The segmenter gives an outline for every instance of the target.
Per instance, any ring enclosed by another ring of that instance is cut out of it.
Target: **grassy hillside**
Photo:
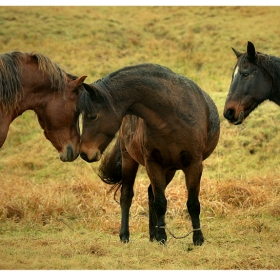
[[[79,158],[70,164],[61,162],[54,147],[46,140],[33,112],[26,112],[11,124],[7,140],[0,150],[0,269],[279,269],[280,258],[279,245],[280,189],[279,177],[280,108],[273,103],[266,102],[256,109],[241,126],[232,126],[225,121],[222,115],[224,103],[230,83],[232,70],[236,59],[231,47],[243,52],[249,40],[254,43],[258,51],[279,56],[280,31],[279,27],[280,7],[214,7],[0,7],[0,31],[1,53],[17,50],[42,52],[77,76],[88,75],[87,82],[92,82],[124,66],[147,62],[158,63],[192,79],[212,97],[218,108],[221,121],[221,137],[217,148],[210,158],[205,161],[200,198],[202,207],[201,219],[206,241],[202,247],[194,249],[190,236],[185,239],[175,239],[170,236],[167,246],[162,247],[148,242],[147,177],[143,168],[138,174],[131,214],[131,243],[125,246],[119,242],[120,209],[96,174],[98,163],[89,164]],[[183,174],[178,172],[167,190],[168,205],[167,222],[176,235],[183,235],[192,227],[185,207],[186,195]]]

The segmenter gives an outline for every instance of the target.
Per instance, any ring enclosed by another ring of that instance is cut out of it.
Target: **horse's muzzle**
[[[239,114],[237,120],[235,117],[235,113],[236,113],[235,109],[230,108],[225,111],[224,116],[229,122],[235,125],[238,125],[242,123],[243,122],[244,112],[245,111],[241,111]]]
[[[87,154],[82,152],[80,155],[81,158],[87,162],[91,163],[94,162],[99,161],[101,157],[101,156],[100,152],[97,151],[92,158],[89,158]]]
[[[60,153],[59,156],[60,160],[64,162],[71,162],[75,160],[78,156],[80,154],[75,153],[75,150],[72,145],[68,145],[65,152],[64,153]]]

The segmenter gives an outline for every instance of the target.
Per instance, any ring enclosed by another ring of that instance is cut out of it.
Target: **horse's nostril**
[[[225,118],[231,121],[232,120],[234,119],[235,111],[234,109],[228,109],[224,115]]]
[[[81,153],[80,156],[83,160],[88,161],[88,158],[86,154],[85,153]]]
[[[73,161],[75,159],[74,150],[72,146],[70,145],[68,145],[67,148],[67,158],[69,161]]]

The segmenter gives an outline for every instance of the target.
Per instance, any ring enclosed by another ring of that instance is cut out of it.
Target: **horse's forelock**
[[[86,114],[92,111],[93,106],[93,102],[90,97],[89,93],[85,90],[79,95],[78,105],[77,108],[80,113],[84,113]]]
[[[91,96],[93,95],[85,90],[79,95],[78,107],[78,111],[81,113],[89,114],[94,112],[99,109],[98,108],[100,103],[104,103],[98,101],[94,98]]]
[[[237,66],[241,68],[245,67],[246,65],[247,62],[248,64],[248,58],[247,53],[245,53],[241,55],[238,59]]]

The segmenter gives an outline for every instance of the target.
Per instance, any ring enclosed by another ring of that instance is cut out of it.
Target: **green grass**
[[[200,195],[202,226],[206,241],[202,247],[193,247],[191,235],[182,240],[170,237],[165,247],[148,241],[148,214],[147,193],[148,179],[143,167],[138,174],[131,214],[131,244],[124,245],[119,242],[120,208],[96,174],[99,163],[88,164],[79,158],[70,164],[61,162],[55,149],[45,138],[34,113],[30,111],[24,113],[11,124],[7,139],[0,151],[0,269],[39,269],[79,269],[102,270],[117,269],[121,270],[168,269],[176,270],[279,269],[280,258],[279,249],[280,186],[279,179],[280,108],[273,103],[266,102],[257,108],[241,126],[231,126],[223,117],[223,107],[231,79],[231,73],[236,60],[231,46],[242,52],[246,50],[247,41],[253,42],[258,51],[279,56],[279,27],[280,7],[58,7],[1,7],[0,8],[0,37],[2,53],[14,50],[42,52],[77,76],[88,75],[86,82],[90,83],[124,66],[146,62],[158,63],[192,79],[212,97],[218,107],[221,123],[221,134],[219,143],[214,153],[205,161]],[[178,172],[165,193],[168,200],[167,224],[177,236],[183,235],[191,229],[189,217],[185,207],[186,193],[182,173]]]

